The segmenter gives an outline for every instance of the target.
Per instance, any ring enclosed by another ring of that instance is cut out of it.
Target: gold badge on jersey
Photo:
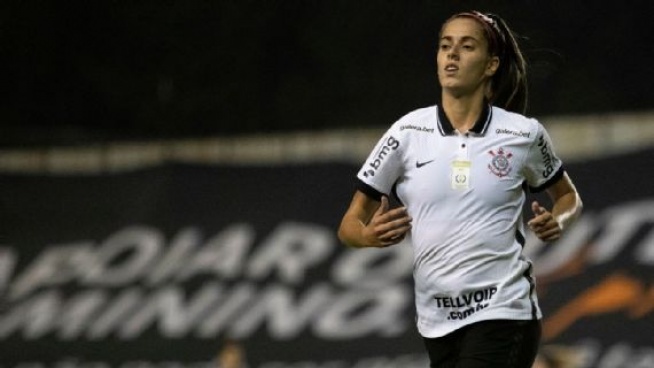
[[[471,165],[471,161],[457,160],[452,162],[451,167],[451,183],[452,189],[459,190],[469,189],[470,187]]]

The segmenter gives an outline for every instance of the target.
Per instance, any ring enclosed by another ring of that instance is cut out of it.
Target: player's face
[[[488,49],[488,43],[481,25],[474,19],[462,17],[452,19],[444,25],[439,42],[437,56],[437,70],[439,81],[445,93],[449,93],[459,96],[472,93],[480,89],[484,90],[499,64],[498,58],[489,54]]]

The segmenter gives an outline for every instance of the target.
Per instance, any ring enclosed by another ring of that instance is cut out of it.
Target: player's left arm
[[[579,216],[582,210],[583,205],[580,196],[568,175],[564,173],[561,178],[546,189],[546,191],[553,204],[551,211],[543,207],[536,201],[532,202],[532,209],[534,216],[528,223],[529,227],[537,236],[540,240],[549,242],[559,239],[563,231],[569,227]]]

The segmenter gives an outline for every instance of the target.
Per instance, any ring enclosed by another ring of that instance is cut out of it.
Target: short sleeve
[[[529,187],[532,192],[539,192],[547,188],[559,179],[564,173],[562,162],[555,153],[551,139],[542,124],[538,123],[538,130],[535,139],[530,148],[526,159],[525,168],[525,174]]]
[[[364,186],[368,186],[367,190],[363,190],[365,194],[377,192],[381,194],[389,194],[394,184],[400,176],[402,171],[402,152],[403,146],[398,133],[395,129],[390,128],[378,142],[359,171],[357,177]]]

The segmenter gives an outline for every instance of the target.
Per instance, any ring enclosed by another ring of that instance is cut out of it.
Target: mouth
[[[459,68],[456,64],[450,63],[445,66],[444,71],[449,74],[452,73],[456,72],[460,69]]]

